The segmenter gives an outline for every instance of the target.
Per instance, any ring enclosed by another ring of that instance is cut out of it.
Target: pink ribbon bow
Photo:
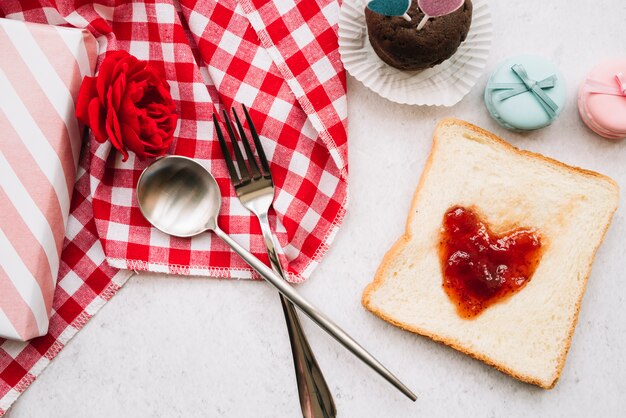
[[[624,77],[623,73],[620,72],[615,75],[616,85],[611,85],[597,80],[591,79],[586,79],[586,84],[588,88],[588,92],[591,93],[613,95],[626,97],[626,80]]]

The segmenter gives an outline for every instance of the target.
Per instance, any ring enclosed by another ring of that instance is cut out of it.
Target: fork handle
[[[332,395],[305,335],[295,308],[292,303],[280,293],[280,298],[287,325],[292,352],[302,413],[304,418],[336,418],[336,409]],[[259,213],[258,216],[263,236],[272,268],[279,276],[285,278],[274,244],[274,239],[266,213]]]

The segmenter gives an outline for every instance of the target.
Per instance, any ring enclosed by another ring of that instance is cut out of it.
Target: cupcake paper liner
[[[493,28],[487,0],[473,0],[473,13],[471,26],[466,39],[459,47],[456,53],[446,61],[432,68],[420,71],[404,71],[391,67],[377,56],[368,39],[364,10],[369,0],[343,0],[339,18],[339,50],[343,64],[348,72],[367,87],[381,96],[391,101],[403,104],[420,105],[452,106],[459,102],[474,86],[484,71],[492,42]]]

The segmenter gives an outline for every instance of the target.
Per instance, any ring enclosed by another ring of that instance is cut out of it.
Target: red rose
[[[115,148],[124,155],[124,162],[128,157],[128,150],[133,151],[140,160],[164,155],[172,140],[177,120],[175,105],[169,92],[169,84],[145,61],[141,61],[124,51],[116,51],[107,54],[101,65],[97,77],[85,77],[79,92],[76,107],[76,115],[79,120],[90,127],[97,141],[102,143],[109,139]]]

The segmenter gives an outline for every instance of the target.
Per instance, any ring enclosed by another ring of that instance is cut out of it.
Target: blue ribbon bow
[[[525,68],[520,64],[516,64],[511,67],[512,72],[521,80],[521,83],[495,83],[490,86],[490,90],[506,90],[496,96],[498,100],[502,101],[520,94],[527,92],[532,93],[551,119],[557,116],[558,106],[544,91],[543,89],[554,88],[558,77],[554,74],[540,81],[537,81],[530,78]]]

